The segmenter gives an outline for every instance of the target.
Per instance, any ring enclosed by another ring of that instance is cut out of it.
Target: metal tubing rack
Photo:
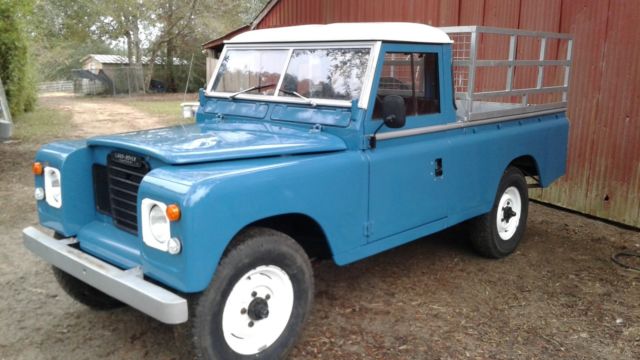
[[[559,111],[566,110],[572,54],[573,38],[567,34],[475,26],[441,27],[454,41],[452,48],[453,65],[453,77],[458,115],[461,121],[472,121],[527,113],[548,112],[555,109]],[[562,76],[556,76],[556,84],[548,84],[545,78],[545,70],[551,67],[562,68]],[[502,48],[508,48],[508,53],[502,59],[485,59],[480,57],[479,53],[495,53]],[[514,83],[519,74],[520,79],[532,83],[536,85],[518,89]],[[487,89],[487,83],[504,78],[504,87]],[[555,58],[550,59],[547,49],[553,40],[557,46]],[[532,40],[523,40],[523,38],[533,39],[533,43],[537,43],[537,49],[518,47],[519,42],[532,44]],[[499,69],[488,76],[479,72],[481,68],[490,68]],[[535,54],[535,59],[523,59],[525,55]],[[537,69],[536,73],[520,70],[527,68]],[[501,45],[500,41],[508,42],[508,46]]]

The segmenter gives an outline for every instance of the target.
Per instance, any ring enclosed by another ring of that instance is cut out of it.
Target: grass
[[[137,100],[127,101],[126,104],[150,115],[165,118],[171,122],[176,124],[186,122],[182,117],[182,109],[180,105],[183,101],[162,99],[158,100],[154,99],[155,100]]]
[[[67,131],[71,124],[72,112],[51,108],[44,105],[38,105],[34,111],[23,114],[14,119],[14,134],[11,139],[27,143],[31,143],[42,144],[56,139],[69,138]],[[154,116],[167,120],[167,125],[183,124],[190,121],[182,118],[182,111],[180,104],[184,101],[175,98],[137,98],[123,101],[123,103],[148,114]]]
[[[33,218],[34,205],[33,200],[33,176],[30,170],[34,155],[39,147],[43,144],[59,139],[67,138],[72,116],[71,112],[38,105],[32,112],[26,113],[14,118],[14,133],[11,139],[5,142],[0,142],[0,192],[0,198],[12,208],[0,214],[0,228],[5,229],[27,218]]]
[[[66,130],[69,128],[72,116],[71,112],[54,109],[38,106],[34,111],[20,115],[15,119],[14,128],[14,134],[13,139],[31,143],[42,143],[47,142],[53,139],[62,138],[66,136]]]

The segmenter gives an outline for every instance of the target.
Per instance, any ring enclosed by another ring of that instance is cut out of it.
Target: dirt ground
[[[508,258],[497,261],[478,258],[455,230],[440,233],[345,267],[338,267],[328,261],[315,264],[316,286],[315,306],[309,322],[290,358],[297,359],[640,359],[640,272],[625,270],[612,263],[610,255],[622,250],[640,251],[640,233],[538,204],[531,204],[527,234],[519,250]],[[175,341],[173,329],[129,308],[97,313],[74,302],[59,289],[47,265],[23,248],[20,229],[37,223],[29,165],[38,144],[19,141],[0,144],[0,195],[4,208],[0,213],[0,286],[0,359],[177,359],[180,353]],[[40,101],[45,106],[59,108],[74,113],[67,136],[76,137],[163,125],[163,119],[145,114],[116,99],[87,99],[51,97]]]
[[[96,135],[107,134],[156,128],[166,126],[164,119],[150,115],[127,105],[128,98],[95,98],[87,99],[69,96],[64,93],[53,93],[39,98],[39,105],[73,113],[72,126],[69,130],[69,137],[74,138],[83,138]],[[164,97],[171,100],[177,96],[168,95]],[[180,113],[181,109],[176,109],[176,113]]]

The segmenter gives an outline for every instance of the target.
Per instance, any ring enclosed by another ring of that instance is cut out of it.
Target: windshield
[[[254,94],[273,95],[276,89],[275,85],[271,87],[266,86],[270,84],[277,84],[279,79],[289,52],[288,50],[229,50],[222,61],[219,71],[213,86],[213,90],[219,92],[237,92],[255,87]]]
[[[320,48],[316,49],[247,50],[241,49],[231,49],[226,52],[211,88],[215,92],[231,93],[237,95],[237,93],[267,95],[285,97],[351,101],[359,98],[369,61],[370,48]]]
[[[352,100],[358,98],[369,59],[369,49],[306,49],[302,50],[294,50],[286,72],[282,88],[291,92],[296,92],[306,97],[323,99]],[[288,93],[284,96],[293,96]]]

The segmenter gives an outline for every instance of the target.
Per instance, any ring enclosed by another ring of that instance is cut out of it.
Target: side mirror
[[[406,120],[406,106],[404,100],[401,96],[397,95],[388,95],[383,98],[382,110],[384,123],[387,127],[392,128],[401,128],[405,126]]]

